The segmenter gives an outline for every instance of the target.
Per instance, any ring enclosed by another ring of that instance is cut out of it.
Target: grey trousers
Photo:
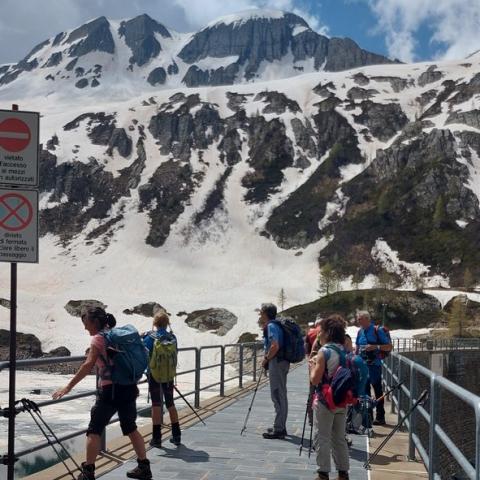
[[[315,442],[316,458],[319,472],[330,472],[331,467],[330,452],[331,452],[338,471],[349,471],[349,452],[345,437],[346,409],[337,409],[333,412],[319,402],[315,402],[314,408],[315,424],[316,431]]]
[[[270,381],[271,397],[275,411],[275,418],[273,428],[275,432],[281,432],[286,430],[286,424],[288,413],[287,380],[287,376],[289,371],[290,363],[284,360],[278,360],[275,356],[269,363],[268,368]]]

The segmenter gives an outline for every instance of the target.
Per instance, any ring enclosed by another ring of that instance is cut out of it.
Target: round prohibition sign
[[[0,197],[0,228],[13,232],[17,232],[23,230],[28,227],[33,217],[33,209],[29,200],[23,195],[15,193],[8,193]]]
[[[30,144],[31,138],[31,132],[29,126],[21,120],[17,118],[9,118],[0,123],[0,147],[10,152],[14,153],[22,151]]]

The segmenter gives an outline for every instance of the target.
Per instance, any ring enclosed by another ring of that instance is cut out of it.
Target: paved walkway
[[[151,449],[149,453],[154,479],[211,480],[311,480],[315,477],[316,469],[314,452],[309,460],[307,447],[299,457],[299,448],[304,418],[307,388],[306,383],[306,366],[301,366],[290,373],[288,379],[288,387],[290,406],[287,427],[290,435],[284,440],[265,440],[260,434],[273,424],[273,407],[268,384],[258,390],[246,433],[240,437],[240,433],[253,393],[240,399],[228,407],[205,420],[206,426],[200,423],[194,425],[184,430],[182,438],[183,445],[175,449],[167,440],[165,449]],[[367,473],[362,466],[366,456],[366,436],[353,436],[354,443],[350,450],[351,460],[350,476],[352,480],[367,480]],[[125,478],[125,472],[137,463],[130,461],[100,478],[107,480],[117,480]]]

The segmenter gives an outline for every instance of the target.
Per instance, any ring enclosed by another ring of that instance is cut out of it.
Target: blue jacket
[[[369,344],[372,345],[384,345],[392,343],[382,327],[376,328],[373,320],[367,329],[361,329],[358,331],[356,343],[356,353],[361,355],[364,359],[366,352],[363,351],[363,347]],[[374,356],[372,359],[369,355],[367,362],[369,366],[374,365],[381,366],[382,362],[379,350],[374,352]]]

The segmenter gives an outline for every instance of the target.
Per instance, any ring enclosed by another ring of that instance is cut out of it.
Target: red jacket
[[[314,344],[317,337],[320,332],[320,326],[316,326],[318,327],[310,328],[310,329],[307,333],[305,340],[305,345],[306,355],[310,355],[311,352]]]

